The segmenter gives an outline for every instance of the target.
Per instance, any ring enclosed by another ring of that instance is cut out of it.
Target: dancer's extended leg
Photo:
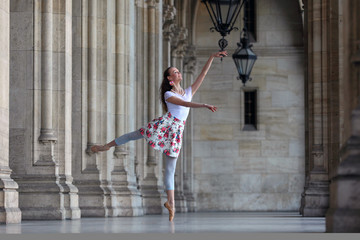
[[[110,149],[111,147],[121,145],[126,143],[130,141],[137,140],[143,137],[138,129],[135,131],[131,132],[123,135],[104,145],[95,145],[91,147],[91,151],[93,152],[106,151]]]

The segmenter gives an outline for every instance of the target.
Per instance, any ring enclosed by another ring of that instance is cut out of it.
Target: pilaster
[[[25,61],[24,68],[25,78],[21,75],[13,74],[10,88],[12,93],[11,99],[19,105],[13,105],[11,118],[14,123],[11,128],[11,134],[10,139],[12,148],[11,153],[12,164],[14,171],[13,175],[19,185],[20,200],[19,205],[22,210],[22,219],[75,219],[80,218],[80,210],[78,204],[77,188],[72,184],[71,169],[71,87],[72,63],[71,59],[72,49],[71,39],[72,35],[72,0],[68,0],[60,2],[51,0],[46,2],[37,0],[29,4],[23,9],[19,8],[18,2],[12,1],[10,3],[14,19],[26,18],[18,24],[14,24],[11,30],[11,39],[15,40],[11,48],[13,56],[12,68],[17,69]],[[20,101],[25,102],[24,106],[18,102],[19,96],[15,94],[23,91]],[[17,120],[20,115],[26,115],[26,121]],[[24,139],[21,144],[17,143],[19,136]],[[22,37],[20,31],[27,32]],[[24,59],[18,57],[20,54]]]
[[[360,233],[360,136],[360,59],[360,16],[359,12],[360,4],[358,1],[345,0],[340,2],[340,8],[343,12],[339,13],[341,19],[340,26],[342,31],[339,37],[343,54],[340,59],[341,65],[342,75],[340,79],[341,83],[340,87],[341,109],[340,113],[342,122],[341,134],[344,141],[341,146],[339,160],[333,163],[334,174],[332,176],[330,187],[330,206],[326,216],[326,232]]]
[[[339,106],[338,102],[339,98],[338,90],[339,86],[338,49],[338,24],[336,20],[338,16],[336,11],[337,7],[336,1],[308,0],[305,7],[307,10],[305,13],[306,20],[305,30],[306,49],[308,58],[307,62],[306,91],[306,113],[307,117],[306,132],[306,177],[305,188],[303,193],[300,211],[303,216],[324,216],[329,206],[329,181],[332,170],[332,162],[338,158],[339,135],[337,129],[339,129]]]

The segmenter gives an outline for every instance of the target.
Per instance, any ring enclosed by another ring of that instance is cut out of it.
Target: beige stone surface
[[[294,183],[304,172],[305,149],[304,132],[304,108],[305,98],[304,87],[303,56],[300,50],[294,54],[293,48],[302,46],[302,27],[301,16],[296,13],[295,8],[298,3],[285,1],[261,1],[258,5],[258,40],[254,43],[253,50],[260,48],[258,58],[255,64],[251,75],[253,80],[247,83],[245,87],[257,89],[257,131],[243,131],[244,121],[244,89],[241,82],[236,79],[237,73],[230,58],[225,58],[222,62],[214,61],[203,85],[193,100],[216,105],[220,108],[217,113],[209,113],[201,109],[194,109],[194,152],[197,161],[201,161],[202,164],[195,163],[195,181],[197,196],[204,204],[203,209],[243,210],[298,209],[304,182]],[[201,50],[201,55],[198,61],[197,73],[199,73],[209,54],[211,47],[216,47],[216,34],[197,30],[196,41]],[[205,15],[200,7],[197,26],[205,26]],[[227,203],[223,206],[216,203],[228,198],[232,199],[233,204]],[[229,52],[233,45],[233,36],[229,36]],[[289,176],[295,174],[298,178],[289,180]],[[234,193],[243,192],[234,199]],[[226,185],[235,186],[227,191]],[[231,176],[222,178],[226,173]]]

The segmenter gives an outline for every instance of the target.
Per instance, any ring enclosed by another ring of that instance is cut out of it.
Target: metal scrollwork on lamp
[[[239,14],[244,5],[253,0],[202,0],[206,7],[209,13],[211,19],[214,26],[209,29],[212,31],[216,31],[220,33],[222,37],[218,43],[222,52],[228,44],[228,43],[225,37],[228,34],[234,29],[236,29],[234,25]],[[239,79],[243,82],[244,86],[246,82],[251,80],[250,75],[251,72],[257,57],[251,48],[252,46],[249,39],[247,31],[247,23],[245,13],[244,14],[244,26],[243,30],[240,35],[240,43],[237,44],[238,48],[232,56],[236,66],[239,75],[238,79]]]
[[[202,3],[204,3],[210,16],[212,22],[214,26],[209,29],[213,32],[215,31],[219,32],[222,37],[223,38],[219,40],[218,44],[222,52],[227,47],[228,43],[225,38],[232,30],[237,29],[234,25],[238,16],[239,16],[241,10],[244,4],[245,0],[201,0]]]

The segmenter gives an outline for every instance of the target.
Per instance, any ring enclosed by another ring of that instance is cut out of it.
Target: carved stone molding
[[[163,28],[163,34],[164,40],[169,41],[171,41],[175,34],[174,35],[175,28],[176,30],[176,25],[172,22],[174,21],[168,21],[164,23]]]
[[[176,29],[175,20],[176,13],[176,9],[174,6],[170,5],[164,5],[163,8],[163,35],[165,40],[168,41],[172,41],[170,40],[174,37],[174,33]]]

